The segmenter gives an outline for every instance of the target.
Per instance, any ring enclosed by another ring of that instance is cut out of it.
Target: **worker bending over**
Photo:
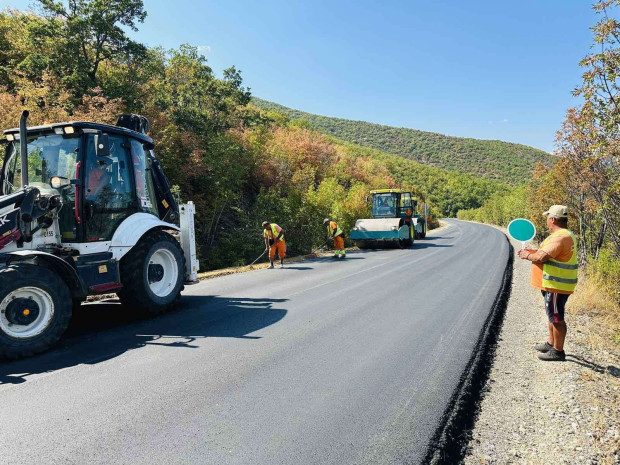
[[[334,258],[346,258],[346,252],[344,246],[344,235],[343,231],[339,228],[336,222],[332,221],[331,222],[329,218],[325,218],[323,223],[327,228],[328,239],[333,239],[334,243]]]
[[[280,268],[284,268],[284,260],[286,253],[286,244],[284,238],[284,230],[278,225],[274,223],[265,222],[261,223],[265,233],[263,233],[266,249],[269,249],[270,269],[274,269],[275,254],[277,250],[280,261]]]

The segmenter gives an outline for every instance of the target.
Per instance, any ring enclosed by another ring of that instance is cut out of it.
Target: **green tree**
[[[123,26],[137,32],[137,24],[143,22],[147,14],[143,7],[143,0],[72,0],[68,1],[46,0],[38,0],[44,16],[49,20],[36,31],[41,37],[57,37],[65,43],[56,50],[57,63],[67,86],[73,90],[76,96],[80,96],[98,85],[97,74],[101,64],[109,60],[125,61],[130,58],[144,55],[146,48],[128,37]]]

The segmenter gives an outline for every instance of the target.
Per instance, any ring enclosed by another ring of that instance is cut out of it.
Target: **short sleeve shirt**
[[[542,250],[555,260],[559,262],[568,262],[572,256],[575,245],[571,236],[566,230],[561,230],[550,236],[543,242],[539,250]],[[543,267],[543,263],[532,263],[531,284],[535,288],[552,292],[565,294],[571,293],[555,289],[549,289],[542,286]]]

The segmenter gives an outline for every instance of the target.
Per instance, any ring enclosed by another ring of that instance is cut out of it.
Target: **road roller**
[[[399,248],[409,247],[413,245],[415,239],[424,239],[427,229],[425,217],[417,213],[417,201],[413,199],[412,193],[397,189],[379,189],[371,191],[369,200],[372,204],[370,219],[358,219],[350,234],[351,238],[360,249],[377,248],[388,248],[392,247]]]

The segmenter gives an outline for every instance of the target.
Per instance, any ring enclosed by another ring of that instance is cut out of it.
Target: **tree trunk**
[[[598,260],[599,253],[604,241],[604,239],[607,227],[607,222],[603,220],[599,233],[596,244],[595,252],[594,253],[594,260]]]

